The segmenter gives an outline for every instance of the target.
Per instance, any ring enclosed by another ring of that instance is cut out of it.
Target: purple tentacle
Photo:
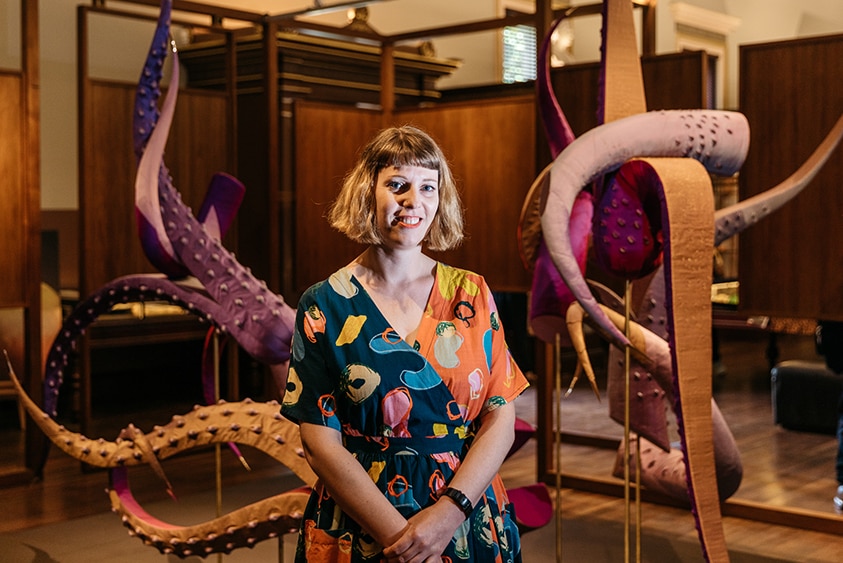
[[[198,222],[202,223],[209,235],[216,239],[222,239],[234,220],[245,195],[245,186],[238,180],[232,176],[218,171],[212,178],[204,201],[197,215]]]
[[[51,347],[46,360],[44,388],[44,411],[55,417],[57,413],[57,401],[65,370],[70,360],[70,355],[76,348],[76,341],[98,317],[109,311],[117,304],[133,302],[156,301],[165,301],[182,307],[208,320],[212,318],[219,307],[200,287],[188,285],[188,282],[175,282],[160,275],[152,274],[139,274],[126,276],[112,280],[86,299],[80,302],[65,320]]]
[[[171,1],[163,1],[161,5],[158,21],[147,58],[141,74],[136,95],[135,112],[133,116],[134,150],[139,160],[160,115],[157,105],[157,101],[160,96],[160,84],[163,77],[163,68],[167,53],[170,48],[169,29],[171,13]]]
[[[555,158],[576,138],[555,96],[552,86],[548,56],[552,35],[556,28],[565,16],[555,21],[545,37],[538,53],[537,66],[539,70],[536,83],[537,93],[542,119],[552,158]]]

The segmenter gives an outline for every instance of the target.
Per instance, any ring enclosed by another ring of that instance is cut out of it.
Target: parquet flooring
[[[766,340],[758,335],[738,332],[721,334],[721,354],[728,373],[716,381],[715,397],[740,446],[743,455],[744,481],[734,497],[756,502],[820,512],[836,518],[830,501],[836,486],[834,475],[835,437],[782,430],[772,423],[768,366],[764,354]],[[53,448],[43,481],[1,490],[0,533],[21,530],[108,511],[108,500],[103,492],[108,480],[103,471],[83,472],[79,464]],[[749,553],[760,553],[786,561],[830,562],[843,560],[843,537],[730,517],[723,518],[728,545]],[[594,519],[616,527],[624,521],[623,499],[563,488],[559,499],[565,520]],[[582,384],[563,406],[563,426],[620,437],[621,429],[606,416],[606,402],[597,403],[588,387]],[[214,487],[214,462],[211,450],[167,460],[165,468],[180,497],[207,490]],[[693,519],[687,510],[645,503],[642,509],[645,529],[695,540]],[[565,445],[562,462],[586,474],[595,474],[610,478],[615,451]],[[504,464],[501,473],[510,488],[536,482],[536,443],[531,441]],[[251,472],[242,471],[233,456],[223,454],[224,485],[261,479],[278,473],[277,465],[258,452],[250,454]],[[133,491],[141,503],[165,498],[163,486],[151,472],[140,468],[132,472]],[[779,337],[780,359],[816,359],[812,339],[803,337]],[[553,534],[547,529],[543,534],[525,537],[526,561],[553,561]],[[4,403],[2,423],[8,426],[0,429],[0,455],[7,461],[21,445],[20,432],[14,428],[14,410],[7,418]],[[533,389],[518,400],[519,416],[535,422],[537,396]],[[156,412],[121,414],[145,424],[148,417],[160,423],[189,405],[171,405],[167,415]],[[105,418],[100,426],[109,426]]]

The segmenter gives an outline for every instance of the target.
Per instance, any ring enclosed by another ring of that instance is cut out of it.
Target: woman
[[[520,561],[520,541],[506,493],[497,472],[514,439],[514,400],[528,384],[509,354],[491,293],[482,276],[442,264],[424,254],[422,249],[447,250],[462,240],[462,213],[455,184],[442,151],[426,133],[406,125],[381,131],[366,147],[329,212],[329,223],[352,239],[370,246],[355,260],[306,292],[299,302],[290,371],[282,413],[299,424],[307,459],[320,478],[304,514],[296,561],[397,561],[401,562],[444,561]]]

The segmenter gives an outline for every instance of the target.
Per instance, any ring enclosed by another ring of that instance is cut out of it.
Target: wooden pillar
[[[41,273],[40,170],[40,105],[38,0],[21,0],[23,98],[24,102],[23,129],[24,144],[23,148],[24,162],[23,186],[26,196],[25,236],[27,241],[25,329],[26,333],[25,360],[29,377],[25,384],[27,392],[39,402],[42,395],[43,367],[41,363]],[[31,470],[37,468],[45,438],[34,424],[28,424],[25,441],[25,466]]]
[[[278,25],[275,21],[270,20],[263,25],[263,57],[264,63],[263,82],[266,123],[266,137],[267,194],[269,233],[278,233],[279,221],[277,210],[277,200],[281,185],[280,150],[279,73],[278,49],[276,48]],[[270,263],[280,260],[281,253],[279,237],[272,235],[267,242]],[[281,273],[279,268],[270,268],[269,287],[276,291],[281,287]]]
[[[225,35],[226,55],[226,88],[228,100],[226,117],[228,124],[228,161],[226,165],[231,168],[231,172],[236,178],[238,175],[238,138],[237,85],[238,68],[237,63],[237,41],[234,33],[228,31]],[[227,344],[227,360],[226,364],[227,378],[227,386],[225,398],[232,401],[236,401],[240,399],[239,384],[239,346],[230,340]],[[227,238],[233,241],[237,241],[237,221],[233,226],[233,232]]]
[[[540,481],[552,470],[554,437],[553,430],[553,403],[547,398],[554,396],[553,378],[554,354],[553,346],[537,341],[534,346],[535,369],[539,383],[539,391],[536,395],[537,429],[537,477]],[[541,115],[541,107],[536,94],[535,109],[535,125],[536,146],[534,167],[537,177],[543,170],[551,161],[552,157]],[[536,0],[535,20],[537,57],[544,38],[555,21],[550,0]],[[541,68],[537,68],[537,75],[546,71]]]
[[[551,160],[552,156],[548,143],[544,125],[541,116],[541,108],[537,97],[536,99],[536,124],[535,128],[536,134],[536,142],[535,161],[534,166],[537,177]],[[536,55],[537,61],[542,42],[545,36],[549,31],[554,22],[554,18],[551,0],[536,0],[535,24],[536,34]],[[544,69],[537,68],[537,73],[544,72]]]
[[[641,52],[642,56],[656,55],[656,2],[653,1],[641,7],[642,11],[642,41]]]
[[[383,126],[388,126],[392,124],[395,105],[395,77],[394,46],[391,42],[382,44],[381,59],[380,80],[381,84],[380,99],[382,111]]]

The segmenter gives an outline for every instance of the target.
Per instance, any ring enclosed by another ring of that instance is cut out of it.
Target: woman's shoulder
[[[443,262],[437,262],[439,270],[439,275],[448,278],[459,278],[478,279],[482,280],[484,277],[476,272],[463,268],[459,268]]]
[[[350,298],[354,296],[359,292],[359,288],[358,284],[354,282],[351,272],[347,267],[343,267],[335,272],[329,277],[310,286],[301,296],[300,302],[307,302],[322,301],[328,299],[339,297]]]
[[[457,290],[462,290],[462,293],[477,297],[485,293],[489,292],[489,287],[482,275],[464,268],[459,268],[439,262],[437,277],[439,288],[443,296],[454,295]]]

